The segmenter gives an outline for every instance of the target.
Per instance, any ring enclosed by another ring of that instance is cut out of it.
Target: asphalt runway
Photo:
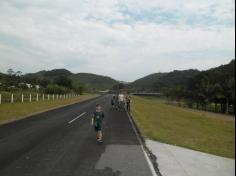
[[[42,113],[16,122],[0,126],[0,176],[152,176],[151,170],[142,148],[129,120],[127,113],[124,111],[118,111],[111,108],[110,101],[111,95],[106,95],[95,99]],[[90,123],[92,114],[95,109],[96,103],[101,103],[105,116],[103,127],[104,140],[101,144],[97,142],[95,132]]]

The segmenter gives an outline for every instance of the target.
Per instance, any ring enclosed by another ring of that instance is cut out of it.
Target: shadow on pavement
[[[120,176],[121,174],[121,172],[119,171],[112,172],[114,171],[110,168],[108,167],[105,168],[100,170],[100,169],[95,171],[96,176],[102,176],[106,175],[113,176]]]

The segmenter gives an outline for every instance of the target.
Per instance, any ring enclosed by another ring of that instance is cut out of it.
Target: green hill
[[[84,88],[89,91],[92,90],[98,90],[111,89],[114,85],[118,83],[117,81],[111,78],[106,76],[96,75],[97,74],[83,73],[73,74],[73,73],[65,69],[53,69],[55,70],[46,71],[42,71],[34,73],[32,73],[24,75],[24,81],[29,82],[37,84],[45,84],[55,82],[60,78],[63,79],[69,79],[72,81],[72,85],[77,86],[81,86],[82,84]]]
[[[82,84],[85,86],[85,89],[90,90],[98,90],[111,89],[113,86],[114,85],[118,83],[119,82],[109,77],[105,76],[98,75],[89,73],[77,73],[79,74],[74,74],[69,76],[70,79],[72,79],[74,85],[83,83]]]
[[[204,71],[194,77],[190,79],[187,86],[187,90],[194,92],[199,92],[199,96],[193,96],[196,98],[200,99],[204,99],[207,101],[217,101],[217,99],[226,99],[223,101],[234,101],[235,87],[235,60],[233,60],[228,64],[224,65]]]
[[[156,80],[156,82],[154,84],[154,90],[159,91],[160,91],[164,88],[169,88],[175,86],[182,86],[186,85],[189,79],[194,77],[200,73],[198,70],[192,70],[192,69],[190,70],[178,71],[176,70],[172,72],[168,73]]]
[[[201,72],[194,77],[190,78],[188,83],[189,89],[199,89],[199,86],[203,84],[217,84],[223,86],[223,88],[227,86],[228,83],[226,82],[230,82],[230,80],[234,81],[235,79],[235,60],[233,60],[228,64],[224,65],[204,71]]]
[[[34,73],[30,73],[23,76],[25,77],[23,78],[31,80],[34,79],[46,79],[52,81],[56,78],[62,76],[68,77],[69,76],[73,74],[69,71],[65,69],[52,69],[54,70],[46,71],[45,70]]]
[[[154,83],[159,79],[165,75],[167,74],[165,73],[154,73],[139,79],[129,84],[128,87],[133,90],[140,91],[152,91],[154,88]]]
[[[129,85],[129,89],[130,88],[137,91],[159,91],[163,88],[166,87],[170,87],[176,85],[186,84],[186,81],[190,78],[195,76],[200,72],[197,70],[185,70],[183,71],[175,71],[168,73],[155,73],[144,77],[135,81]]]

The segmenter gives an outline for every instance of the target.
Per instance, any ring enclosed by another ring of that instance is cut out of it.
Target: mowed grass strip
[[[162,142],[175,145],[192,149],[220,156],[231,158],[235,158],[235,121],[234,117],[225,117],[223,114],[221,119],[217,113],[215,119],[211,113],[205,113],[201,111],[193,111],[190,109],[185,109],[169,105],[157,100],[134,96],[132,100],[132,114],[145,137]]]
[[[12,103],[2,104],[0,106],[0,124],[8,123],[13,121],[21,119],[25,117],[39,112],[43,112],[49,110],[53,108],[60,107],[60,106],[72,104],[78,102],[84,101],[95,97],[99,95],[92,95],[88,94],[86,95],[81,95],[81,96],[68,99],[64,99],[52,101],[53,100],[47,101],[43,101],[28,103],[16,103],[10,104]]]

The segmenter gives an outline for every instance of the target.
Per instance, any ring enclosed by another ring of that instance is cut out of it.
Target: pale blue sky
[[[148,74],[156,72],[166,72],[178,69],[182,70],[192,68],[203,70],[226,63],[235,58],[235,4],[234,0],[213,0],[209,1],[203,0],[120,0],[58,0],[51,1],[45,0],[2,0],[0,3],[0,72],[4,72],[9,68],[23,71],[24,73],[57,68],[66,68],[76,73],[81,72],[87,72],[111,76],[116,79],[126,81],[132,81]]]

